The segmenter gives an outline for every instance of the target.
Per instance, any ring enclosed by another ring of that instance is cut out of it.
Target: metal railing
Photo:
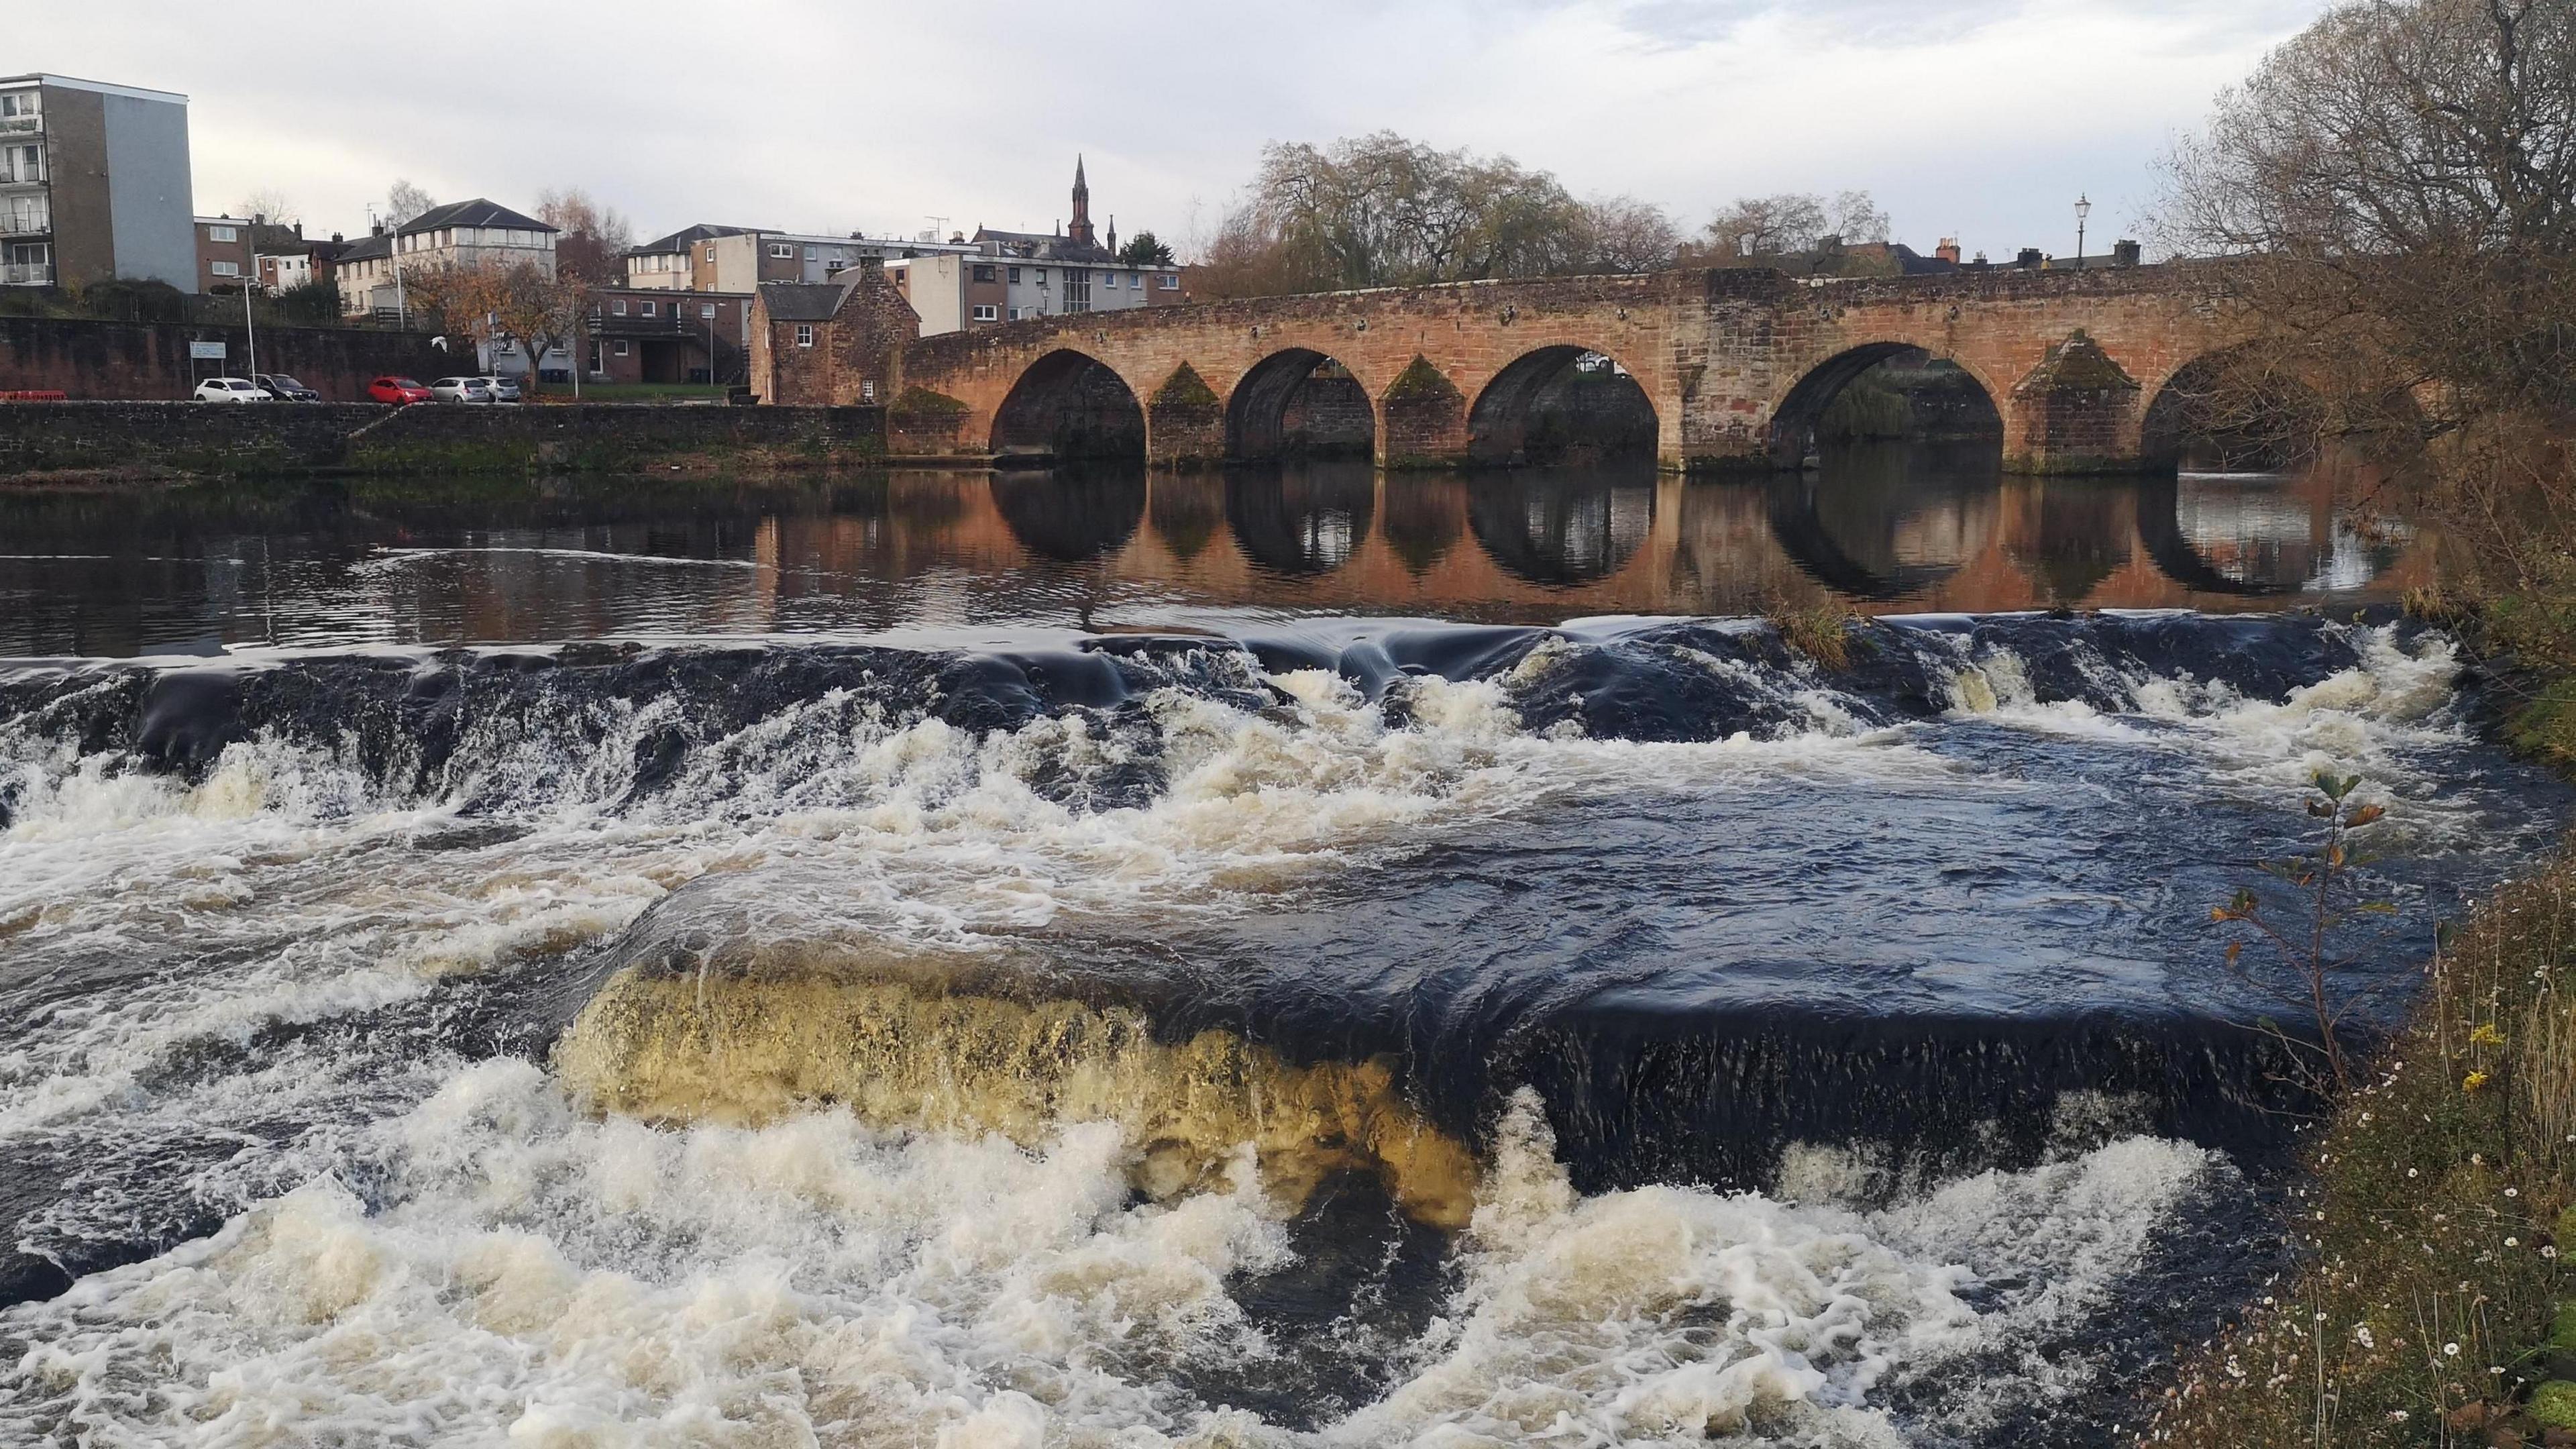
[[[42,134],[44,129],[42,114],[0,117],[0,137],[6,137]]]
[[[0,237],[46,236],[52,232],[49,214],[0,211]]]
[[[0,263],[0,285],[19,286],[53,286],[55,275],[54,267],[49,263]]]

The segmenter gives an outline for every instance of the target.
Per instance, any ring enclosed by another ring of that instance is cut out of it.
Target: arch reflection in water
[[[1653,526],[1657,477],[1651,460],[1615,467],[1526,471],[1471,476],[1467,483],[1468,524],[1489,556],[1502,570],[1530,582],[1555,586],[1586,583],[1614,575],[1645,542]]]
[[[1251,470],[1229,473],[1225,481],[1225,512],[1238,547],[1255,563],[1273,572],[1304,576],[1332,571],[1347,562],[1367,536],[1375,505],[1376,473],[1366,464],[1317,464],[1291,471]]]
[[[1811,473],[1777,478],[1770,485],[1769,510],[1773,535],[1785,552],[1813,577],[1839,593],[1864,601],[1889,601],[1919,594],[1942,583],[1991,544],[1999,523],[2000,462],[1991,449],[1978,445],[1863,444],[1827,449]]]
[[[1034,555],[1065,562],[1080,562],[1114,552],[1132,538],[1146,510],[1147,486],[1143,468],[1111,466],[997,473],[990,483],[995,506],[1013,535]]]

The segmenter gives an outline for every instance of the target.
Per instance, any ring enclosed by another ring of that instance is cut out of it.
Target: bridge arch
[[[1507,363],[1477,396],[1468,414],[1468,456],[1471,463],[1508,466],[1656,456],[1659,424],[1653,403],[1638,380],[1607,352],[1569,343],[1539,347]]]
[[[1022,371],[995,412],[989,446],[998,459],[1141,460],[1146,456],[1147,427],[1144,410],[1132,388],[1109,365],[1080,351],[1062,348],[1043,354]]]
[[[1796,468],[1815,454],[1832,426],[1869,431],[1868,409],[1849,405],[1862,400],[1845,398],[1846,390],[1867,375],[1890,376],[1882,368],[1939,377],[1944,391],[1936,418],[1926,419],[1912,386],[1892,382],[1888,390],[1902,394],[1906,417],[1900,427],[1890,418],[1885,436],[1940,441],[2003,441],[2005,393],[1974,367],[1938,358],[1915,342],[1891,339],[1852,346],[1811,366],[1773,407],[1767,445],[1770,461],[1777,467]]]
[[[2240,347],[2199,354],[2176,367],[2148,396],[2140,421],[2140,456],[2158,467],[2190,467],[2214,471],[2277,471],[2314,459],[2325,425],[2321,398],[2303,380],[2265,366],[2259,357]]]
[[[1255,462],[1289,458],[1368,458],[1374,455],[1377,432],[1376,410],[1367,390],[1338,358],[1310,348],[1292,347],[1272,354],[1255,363],[1234,386],[1226,408],[1226,455],[1229,460]]]

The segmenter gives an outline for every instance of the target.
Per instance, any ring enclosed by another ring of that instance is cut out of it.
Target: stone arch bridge
[[[2008,469],[2044,473],[2121,472],[2159,461],[2157,403],[2183,371],[2242,342],[2244,332],[2187,267],[2155,266],[2060,271],[1983,270],[1914,278],[1805,280],[1753,269],[1688,270],[1638,276],[1528,279],[1208,303],[1045,318],[873,346],[847,341],[834,401],[887,400],[890,449],[898,455],[1040,459],[1136,453],[1161,467],[1278,457],[1307,379],[1329,376],[1339,390],[1345,436],[1386,468],[1522,462],[1535,396],[1576,359],[1609,358],[1634,381],[1650,408],[1654,456],[1668,470],[1797,465],[1814,447],[1818,419],[1843,386],[1882,360],[1928,354],[1965,370],[1995,407]]]

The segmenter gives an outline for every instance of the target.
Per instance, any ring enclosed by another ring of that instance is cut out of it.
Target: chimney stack
[[[1943,237],[1936,248],[1935,255],[1938,259],[1956,265],[1961,261],[1961,248],[1958,239],[1954,237]]]
[[[2115,243],[2113,251],[2113,261],[2115,266],[2124,267],[2135,267],[2141,264],[2141,246],[2138,241],[2131,239],[2121,239]]]
[[[2040,249],[2033,247],[2027,247],[2020,250],[2016,257],[2015,266],[2020,269],[2033,270],[2040,269],[2044,261],[2044,255]]]

